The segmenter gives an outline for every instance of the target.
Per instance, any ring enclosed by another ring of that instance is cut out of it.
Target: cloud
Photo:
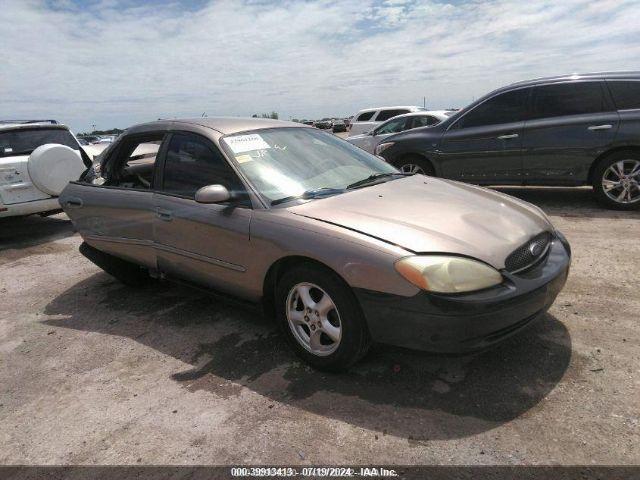
[[[493,88],[518,80],[547,75],[588,71],[640,69],[640,7],[636,1],[601,1],[526,2],[506,0],[454,3],[435,1],[368,0],[355,2],[317,1],[176,1],[92,0],[4,0],[0,15],[4,37],[0,50],[0,110],[5,117],[55,117],[82,131],[95,124],[99,127],[124,126],[161,117],[208,115],[242,115],[275,110],[285,117],[315,117],[352,114],[360,108],[382,104],[421,104],[424,95],[430,107],[462,106]]]

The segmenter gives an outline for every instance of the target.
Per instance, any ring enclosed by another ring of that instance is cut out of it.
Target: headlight
[[[407,280],[423,290],[440,293],[457,293],[474,291],[500,284],[503,276],[495,269],[479,261],[463,257],[436,255],[425,255],[408,257],[401,259],[395,263],[396,270]]]
[[[375,154],[378,155],[385,150],[395,144],[393,143],[395,142],[385,142],[387,143],[382,143],[377,146],[376,145]]]

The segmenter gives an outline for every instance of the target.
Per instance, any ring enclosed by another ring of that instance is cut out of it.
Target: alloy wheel
[[[311,283],[300,283],[293,286],[289,292],[286,302],[286,314],[289,326],[297,342],[308,351],[317,356],[327,356],[335,352],[339,345],[342,337],[342,325],[336,305],[328,294],[320,287]]]
[[[425,174],[423,168],[418,165],[409,163],[407,164],[402,165],[401,170],[403,173],[416,174]]]
[[[605,194],[612,200],[618,203],[625,204],[633,203],[640,200],[640,160],[630,159],[624,159],[616,162],[609,166],[602,175],[602,187]]]

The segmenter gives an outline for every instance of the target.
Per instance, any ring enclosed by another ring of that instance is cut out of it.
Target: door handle
[[[519,136],[519,135],[515,133],[513,134],[508,134],[502,135],[497,137],[497,139],[503,140],[508,139],[518,138]]]
[[[162,220],[167,221],[171,221],[173,217],[173,213],[169,210],[164,209],[160,208],[156,208],[156,216]]]
[[[611,129],[613,125],[609,124],[604,124],[602,125],[593,125],[588,127],[588,130],[593,131],[604,130]]]
[[[83,201],[79,198],[70,198],[66,200],[65,205],[66,206],[70,208],[79,208],[83,206]]]

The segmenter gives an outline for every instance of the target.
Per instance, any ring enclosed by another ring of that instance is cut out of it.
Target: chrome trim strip
[[[239,272],[246,272],[246,268],[242,266],[223,261],[218,259],[190,252],[173,247],[147,240],[119,237],[115,237],[96,235],[86,235],[86,240],[104,241],[113,243],[126,244],[151,247],[155,249],[197,260]]]

